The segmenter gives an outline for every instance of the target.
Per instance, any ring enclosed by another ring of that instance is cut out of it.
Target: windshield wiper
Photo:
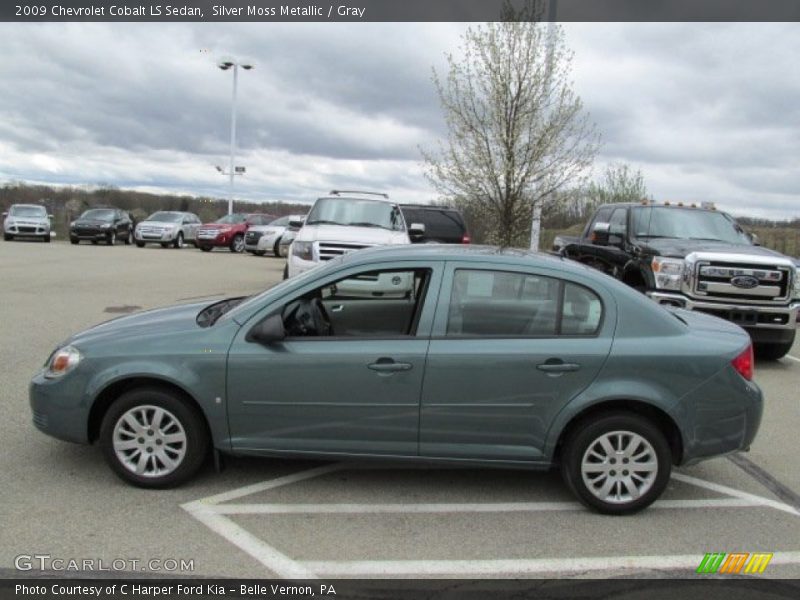
[[[647,235],[640,234],[636,235],[637,238],[646,239],[683,239],[677,236],[654,235]]]
[[[313,221],[308,221],[304,224],[308,225],[327,224],[344,226],[346,224],[338,222],[329,220],[315,220]]]
[[[352,226],[368,227],[375,228],[381,228],[388,229],[387,227],[375,223],[367,222],[352,222],[347,225]]]

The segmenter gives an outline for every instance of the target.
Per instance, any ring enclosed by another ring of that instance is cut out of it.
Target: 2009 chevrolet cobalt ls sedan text
[[[663,308],[621,283],[594,270],[554,257],[491,248],[424,245],[363,250],[337,259],[253,297],[154,310],[113,320],[77,334],[58,347],[29,387],[34,422],[39,429],[60,439],[86,443],[98,441],[110,465],[123,479],[143,487],[176,486],[194,474],[212,448],[230,454],[330,458],[363,457],[412,459],[427,462],[545,469],[558,463],[568,486],[584,504],[606,513],[630,513],[651,504],[664,490],[672,467],[750,447],[762,415],[762,391],[754,384],[752,351],[748,335],[735,325],[707,315]]]

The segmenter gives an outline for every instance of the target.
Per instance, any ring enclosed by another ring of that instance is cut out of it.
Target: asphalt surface
[[[800,343],[784,360],[757,364],[756,379],[766,393],[766,411],[760,433],[744,461],[720,458],[677,471],[662,501],[640,514],[622,518],[600,516],[577,506],[556,475],[507,470],[423,469],[381,464],[348,464],[231,458],[221,474],[209,464],[195,480],[176,490],[146,491],[127,486],[108,470],[97,448],[66,444],[41,434],[32,426],[26,385],[56,344],[72,333],[122,313],[193,300],[254,293],[280,280],[284,261],[216,250],[208,255],[192,248],[172,249],[8,242],[0,244],[0,406],[4,408],[0,422],[0,576],[24,575],[14,570],[19,555],[49,555],[53,558],[102,561],[107,567],[115,559],[142,561],[124,573],[236,577],[309,576],[474,577],[695,576],[694,571],[706,552],[772,552],[775,556],[762,576],[800,578],[800,512],[791,508],[800,490],[798,447],[800,424]],[[193,560],[193,570],[159,571],[141,566],[151,559]]]

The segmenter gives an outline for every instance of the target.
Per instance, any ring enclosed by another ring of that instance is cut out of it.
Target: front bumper
[[[236,235],[235,232],[221,232],[216,234],[198,233],[196,238],[198,246],[228,246]]]
[[[88,240],[105,240],[111,235],[112,231],[111,229],[100,230],[94,229],[71,229],[69,234],[71,239]]]
[[[160,243],[173,242],[176,236],[176,231],[166,231],[162,233],[144,231],[146,232],[138,231],[138,230],[134,232],[134,237],[135,241],[148,243],[147,242]]]
[[[50,233],[50,229],[42,226],[22,226],[12,225],[4,228],[4,233],[10,235],[22,237],[47,237]]]
[[[800,302],[794,302],[786,306],[748,305],[695,300],[678,293],[662,292],[646,292],[649,297],[660,304],[665,304],[708,313],[732,322],[746,329],[782,329],[791,332],[796,328],[800,314]]]
[[[29,400],[32,412],[33,424],[43,433],[64,441],[89,444],[88,427],[90,404],[84,393],[86,382],[76,373],[70,373],[59,379],[46,379],[41,371],[32,380],[29,385]]]

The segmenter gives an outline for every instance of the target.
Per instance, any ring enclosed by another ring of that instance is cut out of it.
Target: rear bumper
[[[786,330],[785,338],[791,339],[793,332],[797,325],[800,314],[800,301],[784,306],[745,305],[694,300],[678,293],[660,292],[647,292],[648,296],[656,302],[680,307],[690,310],[705,312],[732,322],[748,330]],[[781,335],[776,332],[774,336],[780,339]]]

